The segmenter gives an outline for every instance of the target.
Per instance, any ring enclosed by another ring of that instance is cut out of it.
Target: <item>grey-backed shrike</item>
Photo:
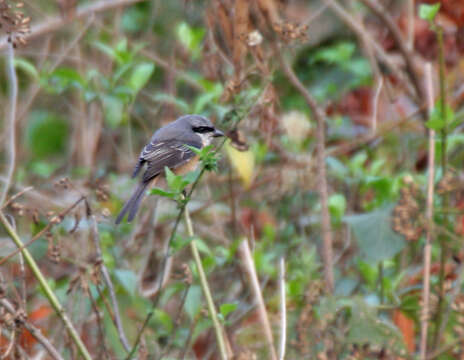
[[[132,178],[137,176],[145,163],[147,166],[140,183],[135,190],[130,198],[124,206],[115,220],[118,225],[128,212],[128,222],[132,221],[136,213],[147,188],[149,185],[154,186],[159,175],[163,173],[166,166],[176,174],[184,174],[195,169],[198,163],[198,156],[190,149],[186,145],[200,149],[211,144],[213,138],[224,136],[223,132],[215,128],[211,121],[204,117],[199,115],[185,115],[157,130],[153,135],[150,141],[143,149],[133,172]]]

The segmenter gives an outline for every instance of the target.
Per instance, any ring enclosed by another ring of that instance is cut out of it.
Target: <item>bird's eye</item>
[[[197,133],[203,133],[214,132],[214,128],[206,126],[201,126],[197,127],[193,127],[192,130]]]

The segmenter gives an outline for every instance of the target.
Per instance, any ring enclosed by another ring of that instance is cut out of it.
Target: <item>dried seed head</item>
[[[12,44],[15,49],[19,44],[25,44],[26,42],[25,36],[30,32],[30,17],[26,17],[21,9],[24,7],[24,3],[20,1],[14,0],[10,0],[8,4],[6,1],[0,1],[0,28],[4,30],[7,35],[7,41]],[[13,6],[9,4],[13,2]]]

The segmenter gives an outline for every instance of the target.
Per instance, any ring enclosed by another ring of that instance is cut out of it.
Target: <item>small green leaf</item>
[[[346,200],[343,194],[334,194],[329,197],[329,208],[331,215],[338,219],[339,219],[345,214],[346,206]]]
[[[369,213],[356,215],[345,216],[344,221],[348,223],[352,229],[356,238],[360,252],[364,260],[372,264],[380,261],[389,259],[395,255],[404,248],[405,244],[404,238],[392,230],[391,225],[391,214],[393,207],[391,204],[390,206]]]
[[[124,289],[128,294],[132,296],[135,294],[137,281],[137,277],[135,273],[133,271],[124,269],[115,269],[114,272],[115,277],[118,282]]]
[[[203,240],[199,238],[195,238],[195,243],[199,251],[207,255],[212,255],[212,253],[208,246]]]
[[[438,100],[433,109],[430,115],[430,117],[426,124],[427,127],[433,130],[438,131],[442,130],[448,124],[452,123],[454,120],[454,112],[451,107],[447,103],[445,106],[445,118],[443,118],[442,104],[441,100]]]
[[[14,60],[14,64],[17,69],[20,69],[26,73],[30,76],[37,80],[39,79],[39,74],[37,70],[34,65],[30,62],[22,58],[15,58]]]
[[[194,319],[201,309],[203,304],[202,303],[201,298],[202,300],[202,292],[200,287],[196,285],[192,285],[194,286],[191,286],[188,292],[185,303],[185,310],[187,314],[190,318],[192,320]]]
[[[356,298],[351,309],[351,315],[349,323],[349,331],[346,339],[347,343],[356,344],[365,344],[365,343],[382,347],[386,347],[390,349],[395,353],[401,354],[405,353],[405,349],[403,341],[402,342],[401,332],[391,324],[383,320],[375,308],[371,307],[361,298]]]
[[[178,193],[183,190],[182,187],[182,176],[178,175],[175,175],[169,168],[165,166],[166,181],[167,181],[168,186],[172,192],[177,193]]]
[[[441,3],[437,3],[435,4],[421,4],[419,7],[419,17],[430,22],[434,22],[433,21],[440,8]]]
[[[435,131],[439,131],[442,130],[445,126],[445,122],[443,119],[439,118],[432,118],[425,123],[425,124],[427,127],[428,128]]]
[[[227,304],[222,304],[220,307],[220,312],[225,319],[229,313],[230,314],[237,309],[237,304],[233,303],[225,303]]]
[[[178,25],[176,30],[178,39],[186,49],[188,49],[193,56],[195,58],[199,56],[201,49],[201,43],[205,34],[205,29],[201,28],[194,28],[190,26],[187,23],[183,22]]]
[[[124,112],[124,105],[122,101],[118,98],[114,96],[110,95],[102,95],[101,97],[105,118],[106,121],[110,127],[114,129],[121,124],[123,118]]]
[[[169,198],[173,198],[177,195],[175,193],[168,191],[163,190],[159,188],[152,188],[149,193],[151,195],[157,195]]]
[[[154,63],[143,63],[138,65],[137,65],[133,71],[129,80],[128,85],[136,94],[143,88],[150,78],[154,71]]]
[[[171,254],[174,254],[182,249],[187,245],[193,240],[196,238],[192,237],[186,237],[186,238],[179,236],[175,236],[171,244]]]

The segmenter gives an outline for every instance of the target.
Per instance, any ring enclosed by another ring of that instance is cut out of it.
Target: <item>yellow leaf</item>
[[[230,145],[230,140],[225,145],[227,155],[231,163],[233,168],[238,174],[245,188],[248,188],[251,184],[253,180],[254,174],[254,170],[255,160],[253,152],[249,150],[245,151],[239,151]]]

